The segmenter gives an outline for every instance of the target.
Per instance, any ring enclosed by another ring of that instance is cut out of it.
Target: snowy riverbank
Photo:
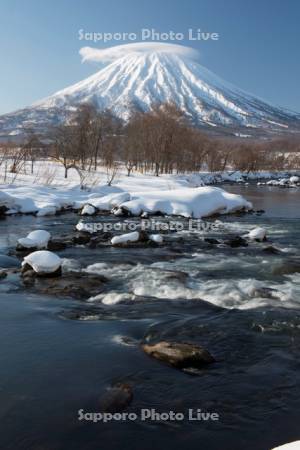
[[[64,178],[63,166],[51,161],[36,161],[34,172],[32,176],[28,167],[12,179],[12,174],[7,175],[6,183],[0,185],[0,206],[2,213],[7,215],[18,214],[54,215],[63,210],[79,210],[86,205],[92,205],[93,209],[88,207],[84,210],[92,214],[101,211],[110,211],[118,215],[125,211],[133,215],[161,213],[165,214],[199,218],[218,213],[228,213],[243,209],[251,209],[251,204],[242,197],[227,193],[222,189],[206,186],[226,182],[246,184],[255,180],[260,184],[264,183],[281,186],[289,186],[292,175],[294,180],[296,174],[264,172],[245,174],[238,172],[210,173],[206,172],[178,175],[163,175],[156,177],[151,174],[132,173],[130,177],[126,176],[125,170],[120,169],[110,187],[107,183],[107,174],[104,169],[89,175],[83,189],[80,188],[78,173],[73,169],[69,170],[68,179]],[[286,179],[286,183],[273,181]],[[298,183],[292,183],[296,188]]]

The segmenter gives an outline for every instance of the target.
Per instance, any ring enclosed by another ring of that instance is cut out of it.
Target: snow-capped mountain
[[[38,102],[27,108],[0,117],[0,134],[15,134],[24,126],[28,125],[40,129],[47,125],[61,123],[79,103],[93,102],[100,110],[110,108],[116,115],[126,120],[133,108],[146,111],[155,103],[161,103],[169,101],[175,102],[195,124],[213,130],[223,130],[242,137],[256,135],[262,132],[282,132],[300,130],[300,115],[269,104],[245,92],[222,80],[193,59],[179,53],[164,52],[160,47],[142,52],[127,52],[90,77]]]

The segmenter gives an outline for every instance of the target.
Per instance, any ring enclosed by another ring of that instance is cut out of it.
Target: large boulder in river
[[[55,238],[57,239],[52,239],[48,242],[47,249],[50,251],[60,251],[66,249],[67,247],[72,245],[72,242],[64,238]]]
[[[91,234],[85,231],[81,231],[74,234],[74,236],[72,236],[72,243],[78,245],[84,245],[88,243],[91,239]]]
[[[186,369],[201,368],[206,365],[214,362],[215,360],[211,354],[204,348],[198,345],[190,343],[183,343],[162,341],[155,344],[146,344],[142,345],[143,350],[150,356],[175,367],[179,369]]]
[[[225,240],[224,243],[225,244],[233,248],[242,247],[247,247],[248,245],[247,241],[243,238],[239,236],[234,236]]]
[[[3,219],[7,218],[6,217],[6,213],[8,210],[8,208],[4,205],[0,205],[0,220]]]
[[[91,275],[86,273],[76,272],[68,272],[59,277],[43,277],[43,279],[30,271],[23,274],[23,281],[25,285],[40,294],[64,297],[69,297],[81,300],[86,300],[101,293],[104,289],[104,284],[107,280],[104,276],[98,275]]]

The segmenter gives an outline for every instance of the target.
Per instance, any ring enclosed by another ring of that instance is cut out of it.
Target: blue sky
[[[174,43],[192,46],[200,51],[202,64],[226,80],[273,103],[300,112],[300,91],[299,87],[300,69],[299,47],[300,43],[300,2],[296,0],[254,0],[250,1],[234,0],[109,0],[53,0],[49,1],[33,0],[0,0],[0,54],[1,58],[0,83],[0,114],[26,106],[39,99],[51,94],[92,74],[97,70],[97,66],[80,62],[79,49],[84,45],[106,47],[102,42],[96,43],[78,40],[78,31],[82,29],[93,32],[131,32],[139,34],[142,28],[153,28],[160,32],[172,31],[186,33],[189,28],[219,33],[219,41],[197,42],[182,41]],[[124,41],[107,43],[106,46],[122,44]]]

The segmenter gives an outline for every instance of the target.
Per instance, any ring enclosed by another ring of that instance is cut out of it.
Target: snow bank
[[[32,253],[24,258],[22,265],[29,264],[35,272],[40,273],[53,273],[61,267],[61,258],[55,254],[49,251],[43,250],[37,251]]]
[[[228,213],[242,209],[251,209],[252,205],[241,196],[228,193],[221,188],[211,187],[190,187],[191,183],[181,178],[171,177],[161,180],[145,176],[146,183],[142,177],[133,178],[130,187],[128,182],[124,186],[128,191],[118,187],[99,186],[95,188],[93,192],[80,190],[75,188],[67,189],[63,186],[52,188],[45,186],[23,186],[5,185],[5,192],[0,192],[0,206],[5,205],[9,210],[5,214],[24,213],[33,213],[38,216],[53,215],[62,209],[82,209],[83,214],[91,215],[97,210],[111,211],[115,215],[123,214],[126,209],[133,215],[149,215],[159,212],[170,215],[199,218],[218,213]],[[169,183],[165,182],[169,179]]]
[[[201,187],[197,188],[185,188],[166,191],[151,191],[147,193],[138,194],[129,201],[125,202],[120,205],[123,209],[128,210],[132,215],[139,216],[144,212],[151,213],[160,213],[170,215],[177,215],[185,217],[190,217],[199,218],[209,216],[218,213],[223,214],[245,209],[247,210],[252,209],[252,204],[239,195],[228,193],[222,189],[214,187]]]
[[[44,230],[36,230],[29,233],[26,238],[22,238],[18,239],[18,243],[23,247],[28,248],[40,248],[38,249],[46,248],[51,237],[50,233]]]
[[[129,242],[135,242],[139,240],[139,232],[135,231],[135,232],[124,234],[119,236],[115,236],[111,239],[111,243],[112,245],[116,245],[123,244]]]
[[[114,193],[104,196],[97,198],[91,198],[90,200],[90,204],[100,210],[110,211],[112,209],[119,206],[123,203],[129,200],[130,200],[130,194],[127,192],[124,192],[120,193]]]
[[[8,214],[12,214],[21,213],[25,214],[27,213],[36,212],[37,208],[32,199],[28,197],[29,198],[22,199],[8,194],[2,191],[1,193],[0,191],[0,206],[5,206],[10,210],[6,213]]]

